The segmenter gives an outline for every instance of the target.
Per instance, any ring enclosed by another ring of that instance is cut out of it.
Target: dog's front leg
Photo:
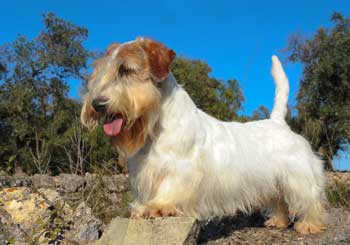
[[[152,218],[174,216],[179,216],[183,215],[182,208],[190,203],[189,200],[193,197],[190,185],[188,185],[186,189],[185,184],[182,180],[175,178],[168,177],[163,180],[159,185],[153,198],[145,203],[141,204],[137,202],[133,206],[131,214],[131,218]]]

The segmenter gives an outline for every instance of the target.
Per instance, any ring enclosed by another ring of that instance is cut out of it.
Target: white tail
[[[276,88],[275,93],[275,97],[273,109],[270,118],[274,120],[280,121],[284,121],[288,109],[287,108],[289,89],[289,84],[288,79],[279,60],[277,56],[273,55],[272,58],[272,63],[271,74],[274,80]]]

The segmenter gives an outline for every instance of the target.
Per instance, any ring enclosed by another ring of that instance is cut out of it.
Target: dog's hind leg
[[[315,201],[315,203],[309,207],[304,211],[297,215],[298,220],[295,224],[294,227],[296,231],[302,234],[308,234],[317,233],[321,232],[326,229],[326,228],[324,220],[324,210],[321,203],[317,201]]]
[[[286,180],[285,193],[285,199],[289,209],[290,216],[296,217],[297,221],[294,226],[295,230],[300,233],[303,234],[319,233],[326,229],[325,222],[325,213],[321,202],[322,196],[323,187],[319,185],[318,177],[314,175],[307,176],[305,173],[304,176],[292,175],[288,176],[288,180]]]

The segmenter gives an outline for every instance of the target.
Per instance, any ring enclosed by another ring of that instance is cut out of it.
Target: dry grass
[[[326,195],[329,202],[332,206],[343,207],[349,209],[350,209],[350,185],[347,183],[337,182],[327,188],[326,191]]]
[[[94,184],[90,190],[84,194],[83,199],[92,210],[93,215],[101,220],[104,224],[108,224],[114,217],[129,217],[130,215],[129,204],[132,200],[132,196],[130,191],[118,193],[110,192],[103,180],[104,177],[113,175],[110,169],[105,169],[101,168],[99,169],[95,169],[96,177]]]

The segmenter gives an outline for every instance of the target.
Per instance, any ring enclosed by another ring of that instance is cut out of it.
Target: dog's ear
[[[148,38],[139,38],[138,40],[141,44],[142,47],[146,53],[148,57],[148,61],[151,74],[153,78],[156,82],[159,82],[165,79],[168,75],[170,71],[170,67],[174,59],[175,59],[176,53],[159,42],[153,40]]]

